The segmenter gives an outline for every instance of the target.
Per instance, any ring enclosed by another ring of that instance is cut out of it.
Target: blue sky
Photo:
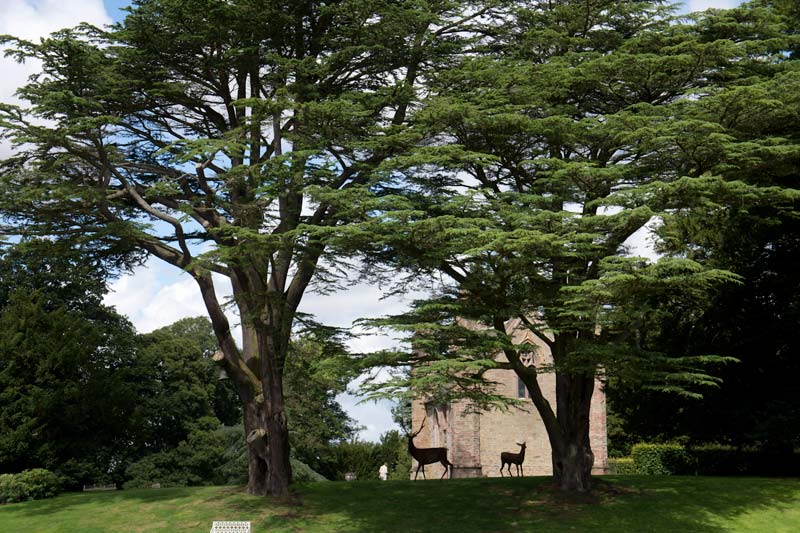
[[[132,3],[128,0],[104,0],[103,2],[106,11],[113,20],[119,20],[121,14],[120,9],[126,7]]]
[[[689,0],[684,2],[684,6],[683,10],[687,12],[698,11],[710,8],[727,8],[734,7],[742,2],[739,0]],[[120,8],[130,5],[131,2],[127,0],[103,0],[107,12],[114,20],[118,20]]]
[[[151,260],[143,267],[113,283],[112,290],[106,301],[128,316],[140,332],[148,332],[187,316],[205,315],[205,310],[193,280],[186,274],[157,260]],[[0,0],[0,34],[10,34],[29,39],[36,39],[53,31],[85,21],[98,26],[120,20],[123,14],[119,9],[130,4],[129,0]],[[382,301],[380,287],[358,285],[327,296],[309,294],[301,307],[302,311],[314,314],[319,320],[332,325],[347,327],[357,318],[398,312],[407,305],[408,299],[393,298]],[[387,402],[359,404],[359,399],[351,394],[343,394],[338,398],[350,415],[366,428],[360,437],[370,440],[377,440],[381,433],[394,427]],[[13,95],[16,88],[23,84],[28,76],[36,72],[37,64],[19,65],[7,58],[0,58],[0,101],[12,103],[16,101]],[[391,346],[396,342],[388,337],[371,336],[359,339],[352,343],[351,349],[362,351]],[[684,7],[685,11],[703,10],[710,7],[723,8],[739,5],[739,0],[689,0]],[[11,152],[7,145],[0,143],[0,159]],[[230,294],[230,290],[223,287],[220,295]]]

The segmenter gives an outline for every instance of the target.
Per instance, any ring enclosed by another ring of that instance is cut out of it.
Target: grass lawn
[[[363,532],[417,531],[426,532],[613,531],[715,532],[719,531],[800,532],[800,479],[608,476],[599,480],[594,494],[576,499],[565,498],[551,488],[548,478],[467,479],[419,482],[401,481],[330,482],[298,486],[293,497],[282,502],[249,496],[232,487],[212,487],[132,490],[95,493],[70,493],[53,499],[0,506],[0,532],[189,531],[208,531],[213,520],[250,520],[256,532],[300,531]]]

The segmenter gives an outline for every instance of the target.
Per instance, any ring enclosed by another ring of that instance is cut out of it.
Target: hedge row
[[[721,475],[800,476],[800,454],[750,449],[737,449],[733,447],[718,445],[709,445],[689,448],[676,444],[637,444],[632,448],[630,457],[609,460],[610,473],[623,474],[660,475]]]
[[[57,475],[45,469],[31,469],[15,474],[0,474],[0,504],[54,497],[59,492],[61,483]]]

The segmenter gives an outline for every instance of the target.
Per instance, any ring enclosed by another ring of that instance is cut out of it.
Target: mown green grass
[[[296,487],[293,497],[283,501],[247,496],[235,487],[215,487],[130,490],[104,493],[66,494],[53,499],[0,506],[0,528],[1,532],[208,531],[213,520],[251,520],[256,532],[346,532],[470,532],[647,531],[716,532],[721,531],[800,532],[800,481],[796,479],[608,476],[598,480],[595,493],[577,498],[566,498],[551,487],[547,478],[438,480],[425,482],[387,481],[320,483]]]

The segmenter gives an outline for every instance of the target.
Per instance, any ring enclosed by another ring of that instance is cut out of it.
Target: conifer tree
[[[447,64],[470,40],[480,37],[476,22],[491,9],[493,2],[362,0],[136,0],[123,22],[108,30],[84,26],[58,32],[38,43],[5,37],[11,55],[20,61],[41,60],[41,72],[18,92],[28,107],[2,106],[1,133],[17,145],[17,152],[0,167],[0,208],[12,225],[5,231],[87,242],[101,250],[114,245],[133,247],[188,272],[197,283],[221,349],[220,361],[235,382],[244,407],[244,423],[249,445],[249,493],[285,496],[291,477],[282,375],[292,329],[302,297],[312,284],[333,282],[340,255],[328,238],[331,231],[363,216],[365,207],[353,208],[355,200],[381,179],[375,167],[410,143],[405,129],[418,87],[430,71]],[[216,275],[230,279],[243,330],[243,346],[237,346],[215,289]]]
[[[727,122],[760,120],[761,110],[791,113],[798,73],[787,53],[797,41],[778,13],[758,5],[697,15],[688,24],[672,18],[661,2],[636,2],[555,0],[525,3],[486,52],[434,77],[426,107],[415,116],[415,125],[425,140],[414,154],[392,160],[396,192],[406,199],[381,213],[369,228],[373,264],[405,269],[412,277],[442,276],[436,297],[418,302],[410,313],[372,322],[413,332],[413,353],[382,353],[370,361],[375,364],[415,365],[416,372],[370,389],[377,395],[394,393],[406,386],[435,398],[469,398],[479,407],[505,402],[483,378],[487,368],[511,368],[524,383],[549,435],[555,483],[566,491],[589,491],[594,457],[589,442],[589,407],[596,377],[611,376],[681,394],[698,395],[697,386],[717,384],[704,365],[727,359],[660,344],[667,323],[680,335],[707,311],[714,289],[738,280],[731,272],[707,266],[698,249],[701,232],[680,230],[691,224],[712,234],[733,206],[744,209],[770,204],[791,211],[797,192],[738,181],[765,165],[789,165],[798,152],[797,139],[737,135]],[[514,344],[505,328],[511,319],[518,319],[551,348],[554,367],[534,369],[523,365],[519,354],[532,346]],[[628,254],[629,245],[648,228],[656,232],[661,259],[655,262]],[[556,405],[550,405],[538,385],[540,372],[556,372]],[[508,362],[494,360],[500,350]]]

